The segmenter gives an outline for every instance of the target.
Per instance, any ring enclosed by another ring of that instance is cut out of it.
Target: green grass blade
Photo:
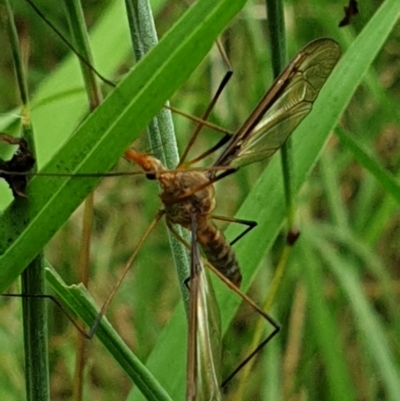
[[[400,381],[400,372],[392,355],[389,343],[386,338],[383,327],[383,322],[379,321],[377,314],[370,305],[368,300],[365,295],[362,286],[362,282],[354,269],[349,268],[348,263],[327,243],[313,234],[313,241],[320,251],[321,255],[337,278],[346,295],[355,317],[354,321],[357,323],[359,332],[366,348],[376,367],[376,372],[380,374],[382,383],[390,400],[394,401],[398,399],[398,385]]]
[[[364,150],[362,145],[360,144],[340,127],[337,127],[335,131],[341,141],[352,153],[358,162],[374,176],[376,180],[382,187],[388,193],[400,204],[400,186],[396,179],[390,173],[385,171],[383,167]]]
[[[22,306],[23,312],[22,319],[24,334],[24,355],[26,399],[30,401],[41,400],[49,400],[50,396],[48,342],[48,317],[46,300],[40,298],[34,299],[29,298],[30,295],[42,295],[45,291],[45,278],[42,252],[40,251],[30,263],[21,276],[22,300]],[[22,45],[19,39],[15,22],[14,12],[8,0],[5,5],[7,12],[7,18],[8,37],[12,51],[14,67],[21,105],[21,135],[27,142],[33,154],[35,154],[35,144],[30,115],[30,106],[26,70],[23,60],[21,49]]]
[[[321,359],[325,369],[325,375],[329,390],[333,400],[340,401],[344,400],[353,401],[357,400],[354,385],[350,377],[350,373],[345,356],[341,351],[340,334],[333,312],[325,298],[324,290],[324,275],[316,256],[307,241],[301,240],[299,245],[301,257],[300,260],[301,268],[304,274],[307,291],[307,302],[314,307],[309,308],[310,317],[311,335],[314,337],[317,349],[316,353]]]
[[[339,117],[346,107],[366,72],[397,22],[400,11],[400,3],[396,0],[389,0],[384,3],[344,55],[319,95],[311,113],[294,134],[293,140],[294,164],[294,183],[297,192],[304,183],[307,176],[314,165],[330,133],[333,129]],[[262,259],[271,246],[285,220],[285,203],[280,168],[277,158],[275,158],[261,177],[238,213],[238,217],[255,220],[259,223],[256,229],[235,245],[238,258],[241,262],[244,277],[242,288],[247,289]],[[176,313],[160,338],[160,346],[155,349],[149,359],[148,365],[161,381],[173,389],[178,389],[180,384],[185,380],[185,367],[184,358],[180,356],[184,349],[184,319]],[[219,302],[223,319],[223,329],[225,330],[238,305],[225,292],[219,295]],[[227,232],[228,238],[235,238],[235,230],[232,226]],[[134,392],[129,399],[137,401],[142,399]],[[169,375],[172,369],[175,376]]]
[[[131,0],[126,0],[127,12],[129,22],[134,54],[137,61],[143,58],[157,43],[158,39],[152,12],[148,0],[135,1]],[[166,166],[171,169],[178,165],[179,161],[179,154],[175,134],[171,111],[167,109],[162,109],[149,123],[147,130],[150,145],[153,150],[152,154],[156,157]],[[181,289],[181,293],[187,309],[189,295],[184,282],[189,275],[189,263],[187,249],[168,231],[169,240]],[[189,242],[188,234],[179,226],[174,226],[178,234]]]
[[[41,172],[53,173],[61,170],[73,174],[88,172],[103,172],[109,170],[116,162],[124,151],[146,126],[148,122],[174,92],[185,80],[209,50],[215,38],[244,4],[245,0],[223,1],[202,0],[189,10],[154,49],[133,69],[121,83],[78,129],[75,134]],[[14,201],[4,212],[0,219],[1,240],[0,275],[1,291],[7,288],[68,218],[85,197],[98,183],[100,179],[84,179],[52,177],[35,177],[29,187],[27,199]]]
[[[170,401],[171,399],[166,392],[160,385],[151,373],[130,350],[109,323],[106,317],[103,317],[96,331],[96,335],[106,348],[109,350],[126,373],[142,392],[147,400],[159,401],[161,400]],[[84,286],[80,285],[67,286],[60,277],[53,269],[47,268],[46,271],[47,280],[59,298],[66,306],[76,314],[90,327],[93,323],[99,311],[90,295]]]

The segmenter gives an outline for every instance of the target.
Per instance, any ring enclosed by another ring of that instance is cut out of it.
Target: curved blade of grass
[[[395,285],[395,281],[390,271],[387,267],[373,251],[373,247],[369,247],[367,243],[355,233],[349,230],[344,230],[340,227],[331,227],[326,224],[319,224],[312,228],[315,232],[318,231],[319,235],[323,236],[326,241],[331,242],[338,242],[361,260],[364,270],[378,281],[382,290],[382,299],[385,304],[387,309],[388,319],[395,324],[399,320],[398,327],[400,330],[400,320],[397,318],[398,314],[398,306]]]
[[[43,80],[31,99],[31,116],[35,130],[35,141],[38,147],[37,152],[38,164],[42,166],[49,161],[69,137],[87,112],[87,106],[86,97],[78,63],[75,55],[71,55],[50,75]],[[104,75],[110,79],[118,72],[121,64],[125,63],[131,48],[129,37],[128,25],[126,21],[126,12],[123,2],[117,1],[111,3],[104,11],[90,33],[92,48],[97,69]],[[0,116],[0,132],[16,132],[15,126],[20,119],[19,110],[14,110],[5,115]],[[5,188],[0,188],[0,208],[2,209],[13,200],[9,190]],[[158,12],[167,0],[154,0],[152,4],[154,13]],[[49,35],[53,34],[49,30]]]
[[[201,0],[184,15],[151,52],[140,62],[132,70],[121,83],[78,129],[74,135],[41,172],[54,173],[61,171],[76,174],[87,172],[106,172],[114,165],[124,151],[146,126],[150,120],[179,86],[183,83],[210,49],[214,40],[230,20],[244,4],[246,0]],[[68,218],[85,197],[99,182],[99,178],[85,179],[50,177],[34,177],[28,189],[28,198],[14,201],[4,212],[0,220],[0,267],[0,292],[4,291],[14,280]]]
[[[294,163],[294,185],[297,192],[305,181],[307,176],[314,165],[328,137],[361,81],[398,19],[400,11],[400,3],[396,0],[387,0],[376,13],[342,58],[319,95],[311,113],[294,134],[293,141]],[[241,262],[244,279],[241,287],[245,290],[249,287],[252,278],[264,255],[269,250],[285,219],[285,203],[279,161],[275,158],[258,181],[238,213],[238,217],[256,220],[259,225],[241,241],[235,245],[238,258]],[[170,394],[177,399],[184,399],[183,391],[179,388],[184,381],[185,374],[184,347],[185,342],[184,321],[183,317],[176,313],[162,335],[158,346],[149,358],[148,365],[162,383],[170,389]],[[238,302],[233,302],[227,293],[218,293],[223,323],[223,330],[225,330],[236,310]],[[143,399],[134,390],[129,399],[137,401]],[[235,238],[234,226],[227,231],[228,238]],[[171,378],[171,371],[175,372]]]
[[[171,399],[151,373],[131,351],[116,332],[108,321],[106,317],[103,317],[96,331],[96,335],[106,348],[111,351],[118,362],[123,368],[126,373],[139,388],[147,400],[161,400],[170,401]],[[73,311],[90,327],[97,316],[99,311],[90,295],[82,284],[67,286],[56,272],[50,268],[46,268],[46,274],[47,280],[57,295],[68,308]]]
[[[43,80],[40,86],[36,91],[31,102],[32,110],[32,119],[35,127],[39,150],[38,160],[41,164],[46,163],[49,159],[62,144],[79,122],[87,109],[87,102],[78,62],[75,55],[70,55],[53,73]],[[91,42],[95,55],[96,66],[104,75],[111,77],[129,52],[129,41],[122,39],[128,35],[127,25],[122,23],[124,16],[124,10],[122,2],[114,2],[103,14],[91,33]],[[3,124],[0,129],[5,130],[7,126]],[[53,34],[49,30],[49,35]]]
[[[338,136],[340,140],[352,153],[359,163],[371,173],[382,187],[386,191],[400,204],[400,186],[394,177],[388,172],[364,150],[362,145],[360,144],[342,128],[338,126],[335,130],[336,135]]]
[[[398,399],[398,384],[400,381],[400,372],[392,355],[389,344],[384,333],[384,331],[375,311],[371,308],[362,288],[362,281],[357,275],[354,269],[349,268],[349,263],[340,256],[329,243],[323,240],[314,233],[310,237],[320,252],[325,261],[334,273],[348,298],[349,304],[353,311],[355,317],[354,321],[358,324],[358,329],[363,338],[365,347],[377,366],[376,372],[381,372],[381,382],[385,389],[390,400],[394,401]]]
[[[148,0],[125,0],[129,22],[134,55],[137,61],[141,59],[157,44],[158,40],[153,14]],[[177,146],[174,126],[171,111],[166,109],[161,109],[159,113],[151,120],[147,128],[149,142],[153,151],[153,155],[169,168],[173,168],[179,164],[179,152]],[[189,263],[187,249],[168,231],[168,236],[183,299],[187,308],[189,295],[186,287],[184,283],[189,274]],[[178,233],[182,238],[186,235],[182,227],[175,227]]]
[[[307,302],[313,306],[310,310],[310,320],[312,335],[315,339],[317,349],[316,352],[323,362],[324,368],[324,376],[329,387],[329,392],[332,400],[341,401],[356,401],[356,391],[352,382],[350,373],[346,359],[346,355],[342,351],[340,340],[340,333],[332,309],[325,298],[323,289],[324,275],[315,251],[311,247],[308,241],[301,239],[299,245],[298,251],[301,256],[301,266],[304,266],[304,278],[307,289]]]
[[[34,401],[38,399],[50,399],[48,344],[47,315],[47,305],[44,299],[37,299],[31,303],[26,297],[22,298],[24,345],[25,386],[27,401]],[[4,4],[7,11],[6,23],[10,45],[12,50],[14,67],[19,95],[21,103],[20,109],[22,114],[21,125],[22,136],[27,142],[34,158],[35,156],[35,147],[33,127],[31,123],[27,75],[21,52],[21,47],[15,23],[14,12],[9,1]],[[21,276],[21,287],[23,295],[31,294],[40,295],[45,293],[45,278],[42,253],[38,253]]]

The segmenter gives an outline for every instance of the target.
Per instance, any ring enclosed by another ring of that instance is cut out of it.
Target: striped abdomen
[[[169,171],[163,167],[159,161],[147,155],[139,154],[136,151],[134,160],[138,162],[146,172],[149,171],[155,172],[155,177],[160,183],[162,190],[160,196],[163,203],[168,223],[179,224],[187,229],[191,229],[192,223],[192,216],[195,216],[197,227],[197,241],[201,246],[209,262],[228,279],[239,288],[242,278],[236,257],[232,248],[229,243],[223,235],[213,224],[210,219],[215,206],[214,189],[212,185],[208,185],[210,181],[208,176],[202,172],[190,171]],[[205,184],[208,184],[203,188],[201,187]]]
[[[203,251],[206,256],[208,261],[219,271],[234,284],[238,287],[240,286],[242,278],[238,262],[235,254],[231,246],[224,236],[212,222],[208,220],[208,223],[199,228],[197,232],[197,239],[201,246]]]

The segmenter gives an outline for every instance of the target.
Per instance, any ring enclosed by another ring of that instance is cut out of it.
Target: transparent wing
[[[220,388],[221,382],[220,372],[221,358],[221,339],[220,314],[213,288],[202,265],[194,235],[192,235],[190,294],[189,327],[188,350],[187,377],[187,401],[221,401],[221,395]]]
[[[340,57],[340,49],[338,44],[330,39],[319,39],[310,43],[297,54],[267,92],[241,128],[235,135],[215,164],[221,166],[229,164],[238,167],[258,161],[270,158],[283,144],[299,124],[312,109],[312,105]]]

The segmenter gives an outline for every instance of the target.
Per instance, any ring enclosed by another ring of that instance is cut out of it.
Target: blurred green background
[[[382,168],[383,176],[374,176],[361,165],[341,136],[332,135],[319,161],[297,198],[301,239],[294,251],[274,304],[273,316],[282,324],[282,332],[262,353],[246,383],[246,400],[392,400],[400,373],[399,339],[400,335],[399,297],[400,229],[398,207],[392,192],[382,185],[387,176],[397,177],[399,166],[399,111],[400,29],[396,26],[337,125],[339,131],[349,134]],[[159,207],[156,185],[140,177],[105,179],[95,192],[95,211],[91,245],[90,291],[99,304],[107,297],[124,264]],[[121,336],[142,360],[148,357],[179,300],[179,290],[163,222],[149,238],[107,314]],[[234,71],[233,77],[213,113],[211,121],[232,130],[240,126],[272,81],[265,7],[262,1],[251,1],[229,26],[222,39]],[[288,53],[291,57],[309,41],[324,36],[338,40],[344,52],[381,5],[378,1],[360,1],[360,14],[353,19],[350,26],[339,29],[338,24],[343,17],[344,1],[285,1],[285,10]],[[14,1],[15,11],[23,52],[27,60],[30,93],[35,94],[70,52],[39,18],[21,1]],[[1,356],[0,395],[5,400],[25,400],[21,314],[18,300],[2,299],[0,311]],[[77,334],[75,328],[50,304],[49,311],[51,384],[53,400],[71,399]],[[89,342],[85,381],[85,400],[124,400],[132,387],[129,379],[99,343],[95,340]],[[226,70],[218,53],[214,50],[171,100],[173,106],[196,116],[201,115]],[[68,283],[76,283],[82,210],[78,209],[45,250],[47,258]],[[1,60],[0,124],[8,133],[18,130],[18,98],[6,36],[3,29],[0,34],[0,48],[5,49]],[[264,166],[254,165],[217,184],[218,214],[234,215]],[[239,312],[227,337],[224,359],[227,372],[231,371],[255,329],[246,312]],[[260,303],[264,299],[284,241],[283,234],[261,266],[250,295]],[[159,1],[155,6],[156,25],[160,38],[189,6],[182,1]],[[116,82],[133,65],[127,34],[114,53],[112,48],[103,58],[117,57],[117,67],[106,75]],[[110,1],[85,1],[85,17],[89,26],[95,25],[114,4]],[[39,162],[44,164],[66,137],[55,132],[53,138],[41,138],[38,126]],[[36,1],[52,22],[68,35],[63,9],[57,2]],[[179,146],[183,149],[194,127],[193,121],[174,115]],[[191,156],[208,148],[215,134],[206,132],[196,144]],[[55,97],[84,97],[78,83],[76,91],[66,92],[54,87]],[[147,140],[141,139],[137,147],[149,151]],[[48,125],[62,116],[49,115]],[[83,116],[72,122],[70,132]],[[121,168],[132,168],[122,161]],[[19,292],[17,283],[11,292]]]

